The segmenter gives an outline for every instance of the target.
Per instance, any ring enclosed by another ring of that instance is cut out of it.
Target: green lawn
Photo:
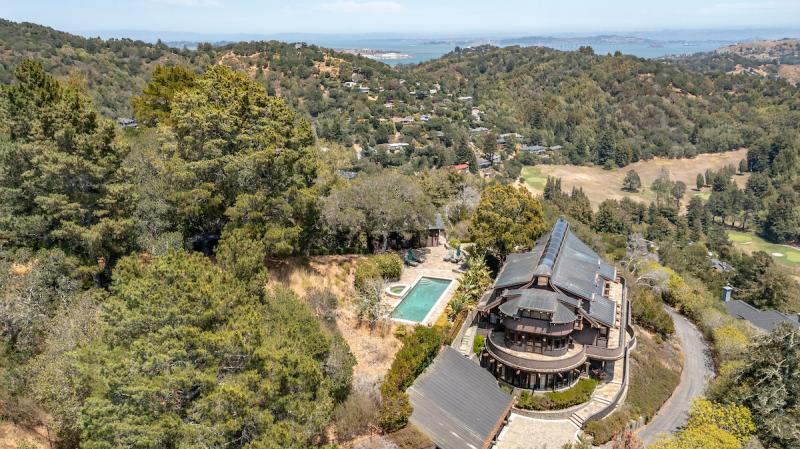
[[[538,168],[534,166],[525,166],[522,170],[521,174],[526,183],[536,190],[543,190],[545,186],[547,180],[547,176],[542,174]]]
[[[791,247],[789,246],[770,243],[751,232],[743,232],[728,230],[728,238],[738,247],[748,252],[761,250],[771,254],[773,258],[777,263],[788,266],[796,270],[800,268],[800,248]]]
[[[694,196],[700,197],[703,201],[707,201],[710,197],[711,193],[710,191],[699,191],[701,192],[692,191],[691,195]]]

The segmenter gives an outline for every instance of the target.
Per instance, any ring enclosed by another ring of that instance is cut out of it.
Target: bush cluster
[[[672,319],[664,309],[662,300],[650,291],[643,290],[636,293],[631,302],[632,306],[632,312],[637,324],[647,329],[657,333],[663,337],[667,337],[674,333],[674,324]]]
[[[587,402],[598,384],[597,380],[588,378],[584,378],[579,380],[576,385],[564,391],[550,392],[543,394],[534,394],[527,392],[523,392],[518,399],[516,406],[519,408],[533,410],[559,410],[564,409]]]
[[[402,259],[396,254],[392,253],[388,253],[369,257],[360,260],[356,263],[354,285],[358,291],[363,291],[371,280],[380,279],[391,281],[399,280],[402,273],[403,265]]]
[[[624,430],[631,418],[631,415],[628,406],[614,412],[604,419],[595,421],[591,421],[585,425],[584,432],[592,436],[592,441],[594,445],[601,445],[607,443],[613,439],[616,434]]]
[[[405,391],[433,360],[436,356],[442,343],[443,337],[439,330],[423,326],[417,326],[413,333],[404,338],[403,346],[398,352],[381,386],[382,403],[379,418],[379,424],[386,432],[393,432],[405,427],[412,411],[408,396]]]
[[[476,335],[474,340],[473,343],[473,353],[478,354],[483,350],[485,343],[486,338],[482,335]]]

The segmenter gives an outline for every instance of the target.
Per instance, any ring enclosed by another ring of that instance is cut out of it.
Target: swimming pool
[[[450,285],[453,280],[428,277],[422,276],[406,294],[391,314],[392,318],[409,321],[418,322],[422,322]]]

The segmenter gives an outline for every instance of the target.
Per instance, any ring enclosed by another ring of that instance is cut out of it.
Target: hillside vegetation
[[[317,136],[346,145],[357,144],[364,148],[367,160],[387,167],[408,164],[415,169],[471,161],[463,146],[474,148],[469,130],[481,126],[496,134],[515,132],[524,136],[525,143],[564,146],[565,161],[577,164],[590,162],[607,166],[621,166],[653,156],[677,157],[749,147],[773,128],[776,120],[785,123],[800,106],[797,90],[786,83],[741,75],[703,74],[654,61],[619,54],[604,56],[596,55],[587,47],[573,53],[535,47],[483,47],[457,50],[443,57],[414,66],[394,68],[372,60],[309,45],[268,42],[235,43],[217,47],[202,43],[196,51],[171,49],[162,44],[148,44],[139,41],[87,39],[36,25],[1,21],[0,32],[0,81],[11,82],[13,68],[26,57],[41,59],[47,71],[59,76],[72,76],[87,87],[106,116],[130,116],[130,96],[141,91],[157,64],[182,65],[199,74],[211,65],[223,64],[244,72],[314,122]],[[379,146],[390,141],[410,143],[410,147],[399,154],[388,152]],[[371,89],[369,93],[359,92],[358,86]],[[514,150],[500,156],[513,158]],[[468,101],[459,101],[457,97],[473,97]]]

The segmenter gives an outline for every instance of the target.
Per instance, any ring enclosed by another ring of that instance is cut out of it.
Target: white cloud
[[[221,4],[219,0],[153,0],[160,3],[177,6],[190,6],[188,7],[197,6],[220,6]]]
[[[401,3],[394,1],[377,0],[371,1],[341,0],[336,0],[338,1],[319,4],[319,7],[322,11],[353,14],[359,13],[374,14],[388,14],[405,12],[408,9]]]

